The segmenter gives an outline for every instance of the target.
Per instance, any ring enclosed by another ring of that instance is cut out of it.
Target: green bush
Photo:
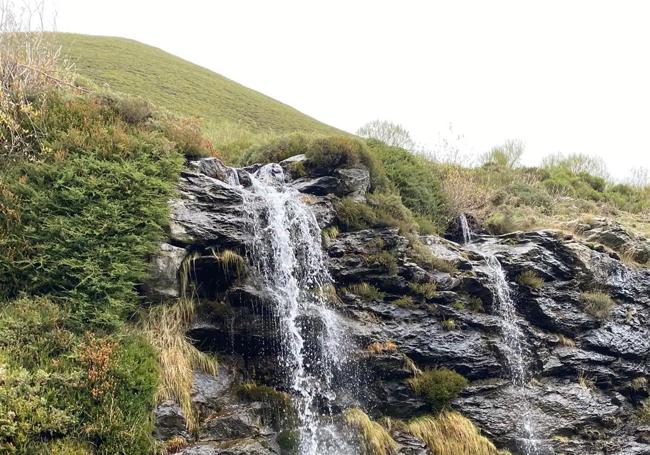
[[[445,368],[437,368],[433,369],[428,369],[407,380],[411,388],[417,395],[426,397],[427,401],[433,412],[439,412],[445,409],[469,383],[466,378],[452,370]]]
[[[70,309],[70,316],[82,325],[88,322],[105,327],[115,327],[136,309],[138,300],[134,285],[143,281],[147,266],[145,256],[154,252],[168,222],[168,206],[183,159],[174,149],[174,144],[157,132],[128,125],[112,110],[93,99],[79,98],[68,99],[52,96],[44,107],[40,120],[44,136],[39,144],[40,154],[38,161],[21,161],[5,168],[0,178],[0,206],[17,214],[0,229],[0,298],[13,298],[20,292],[50,296]]]
[[[138,336],[98,335],[87,332],[83,337],[67,329],[68,315],[50,300],[43,298],[25,298],[5,303],[0,313],[0,417],[0,437],[0,447],[8,453],[26,454],[39,453],[74,453],[71,447],[94,446],[97,454],[149,454],[153,446],[152,436],[153,424],[151,416],[157,383],[157,365],[152,348]],[[45,449],[42,444],[49,439],[53,440]]]
[[[373,209],[366,204],[358,202],[350,198],[342,198],[336,205],[336,209],[337,223],[343,231],[354,231],[367,229],[376,225],[377,223],[377,218]]]
[[[426,220],[429,230],[434,226],[438,233],[443,232],[448,224],[448,215],[440,187],[440,178],[435,164],[413,154],[402,148],[388,146],[378,140],[367,140],[368,145],[371,152],[382,163],[388,178],[399,194],[404,205],[410,209],[419,217]]]

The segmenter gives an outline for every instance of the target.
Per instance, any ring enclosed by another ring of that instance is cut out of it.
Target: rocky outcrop
[[[350,353],[358,367],[354,396],[343,395],[335,401],[341,409],[358,404],[374,417],[410,418],[428,412],[428,404],[410,388],[406,380],[413,376],[413,368],[446,367],[464,375],[471,383],[451,405],[478,425],[497,445],[521,454],[521,439],[516,429],[520,416],[512,412],[524,398],[528,403],[543,454],[650,454],[650,429],[636,419],[636,409],[648,395],[646,378],[650,377],[650,270],[621,263],[618,256],[632,247],[635,261],[643,263],[646,240],[625,234],[617,226],[601,224],[580,228],[587,240],[555,231],[520,232],[497,237],[477,235],[476,247],[497,257],[504,268],[516,307],[530,379],[523,389],[513,387],[508,374],[502,327],[495,311],[494,282],[480,249],[462,245],[433,235],[420,239],[434,257],[455,265],[455,270],[441,271],[418,260],[408,240],[395,229],[372,229],[341,233],[326,244],[327,265],[336,284],[338,313],[347,334],[354,339],[357,349]],[[173,403],[162,403],[157,413],[157,436],[165,440],[177,434],[187,438],[189,445],[180,452],[186,455],[291,453],[277,445],[279,429],[264,419],[266,403],[242,401],[234,390],[244,378],[283,388],[277,376],[278,326],[265,295],[250,276],[225,281],[212,278],[219,271],[205,259],[194,276],[197,286],[214,290],[202,293],[197,319],[187,335],[202,349],[217,352],[225,366],[218,378],[197,376],[192,397],[202,416],[198,437],[185,434],[183,415]],[[236,185],[247,185],[246,171],[228,169],[213,159],[196,162],[181,176],[178,199],[172,202],[171,237],[153,263],[156,278],[147,288],[153,299],[178,296],[178,266],[190,251],[207,258],[209,251],[232,248],[246,255],[249,231],[243,195]],[[290,171],[290,185],[304,193],[322,228],[335,221],[334,208],[339,197],[363,198],[371,180],[365,167],[306,176]],[[589,313],[582,294],[595,290],[611,297],[615,306],[604,320]],[[395,432],[402,454],[426,454],[424,445],[410,435]],[[522,272],[534,272],[543,282],[534,288],[519,280]],[[305,161],[303,157],[295,157],[280,164],[286,171]],[[377,291],[363,294],[354,287],[365,282]],[[374,351],[368,345],[391,342],[389,349]],[[422,293],[417,284],[435,285],[435,292]],[[318,326],[307,318],[303,323],[318,331]],[[390,264],[374,258],[391,256]],[[457,231],[448,237],[460,241]],[[595,241],[608,248],[594,248]]]

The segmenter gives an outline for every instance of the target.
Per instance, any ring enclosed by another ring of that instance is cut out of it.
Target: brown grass
[[[372,343],[366,347],[366,351],[367,351],[373,354],[381,354],[385,352],[393,352],[397,350],[397,344],[391,341],[386,341],[384,342],[376,342]]]
[[[589,292],[585,292],[581,293],[580,298],[584,305],[584,311],[597,318],[602,320],[608,317],[615,304],[612,298],[607,293],[598,291],[593,291]]]
[[[491,441],[481,435],[478,429],[471,421],[454,411],[445,411],[435,417],[427,416],[414,419],[407,424],[409,432],[423,441],[434,455],[506,455],[510,452],[498,450]]]
[[[193,381],[193,370],[199,370],[216,376],[218,365],[216,359],[196,349],[185,336],[186,329],[194,314],[194,302],[190,299],[179,299],[174,305],[155,307],[150,310],[148,317],[144,321],[142,329],[144,334],[155,349],[158,357],[160,376],[160,380],[157,396],[159,401],[173,399],[179,404],[186,418],[188,430],[193,431],[196,427],[197,419],[191,400],[190,393]]]
[[[386,429],[378,423],[371,420],[361,409],[355,408],[346,411],[345,416],[346,423],[353,428],[359,431],[365,453],[369,455],[389,455],[397,453],[397,444]]]

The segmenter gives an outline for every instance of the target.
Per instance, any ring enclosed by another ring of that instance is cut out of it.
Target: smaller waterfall
[[[321,416],[319,410],[337,397],[333,381],[335,373],[342,370],[346,360],[345,354],[352,350],[340,324],[338,314],[328,306],[325,289],[333,284],[324,262],[321,240],[321,232],[315,217],[296,190],[284,185],[283,169],[278,164],[268,164],[251,176],[251,187],[245,191],[253,228],[249,257],[273,303],[281,339],[279,367],[295,397],[294,403],[299,420],[300,455],[319,455],[327,453],[350,455],[356,453],[327,415]],[[314,340],[314,332],[319,333],[318,339]]]
[[[472,240],[472,233],[466,216],[463,212],[459,218],[462,231],[463,239],[463,243],[466,244],[470,243]]]
[[[518,411],[520,416],[523,450],[525,455],[539,455],[540,451],[537,443],[534,424],[527,395],[526,385],[528,381],[527,363],[523,345],[524,334],[518,322],[516,306],[511,294],[511,290],[504,270],[496,255],[483,249],[478,245],[472,243],[472,234],[466,215],[460,214],[460,221],[464,243],[470,248],[484,257],[488,268],[488,272],[493,282],[493,286],[504,346],[504,356],[507,362],[511,381],[515,389],[521,398]]]

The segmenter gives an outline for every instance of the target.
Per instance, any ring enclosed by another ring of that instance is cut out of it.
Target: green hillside
[[[112,90],[143,97],[175,113],[201,117],[205,119],[208,133],[234,125],[256,132],[286,133],[296,131],[332,133],[335,129],[312,118],[291,107],[209,70],[168,53],[160,49],[128,39],[121,38],[60,33],[55,35],[64,56],[74,63],[76,72],[100,85],[107,84]]]

